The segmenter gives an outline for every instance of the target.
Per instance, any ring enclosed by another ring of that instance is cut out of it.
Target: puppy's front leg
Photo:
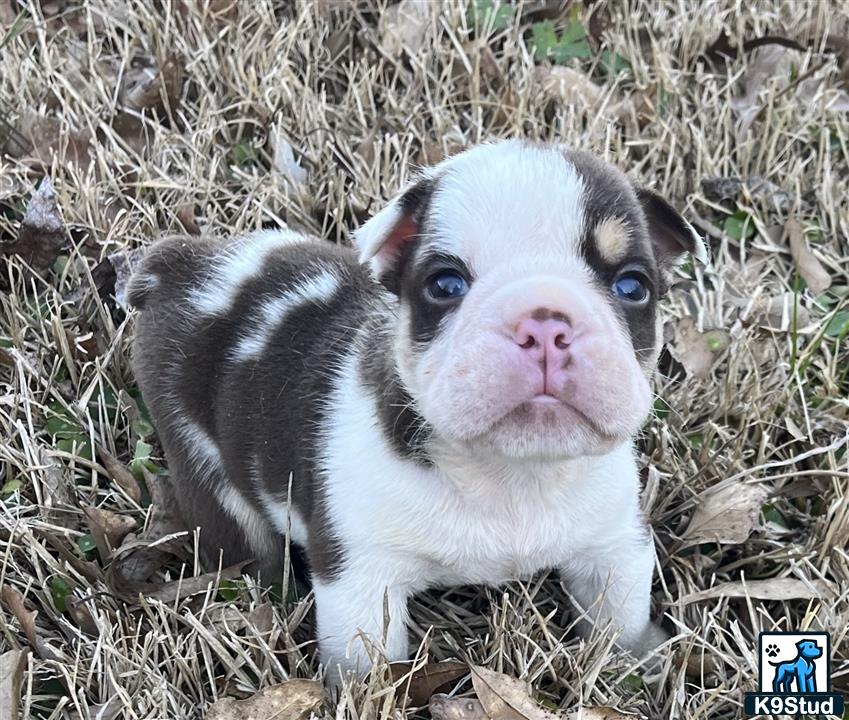
[[[667,639],[667,633],[650,621],[650,596],[655,557],[654,546],[650,535],[642,525],[635,523],[633,527],[612,538],[585,548],[561,569],[561,575],[573,596],[592,621],[603,625],[610,621],[621,630],[617,644],[641,658]],[[582,634],[589,634],[589,624],[585,620],[577,625]]]
[[[326,666],[329,685],[339,685],[345,674],[352,672],[361,675],[369,670],[378,652],[390,661],[407,660],[408,642],[407,630],[409,586],[359,566],[352,565],[345,568],[337,578],[327,581],[316,579],[314,583],[318,637],[321,661]]]

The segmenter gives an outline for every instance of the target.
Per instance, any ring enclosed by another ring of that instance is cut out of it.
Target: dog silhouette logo
[[[796,693],[817,693],[816,676],[816,660],[823,657],[823,649],[812,639],[804,639],[796,643],[797,653],[793,659],[777,662],[769,661],[776,668],[772,684],[773,692],[780,693],[789,693],[794,692],[794,683]],[[773,644],[766,648],[766,654],[770,655],[770,647],[777,654],[777,645]]]
[[[830,692],[830,636],[824,632],[793,633],[789,632],[763,632],[759,639],[759,677],[758,692],[746,692],[744,698],[744,711],[750,715],[813,715],[842,717],[844,704],[843,696]]]

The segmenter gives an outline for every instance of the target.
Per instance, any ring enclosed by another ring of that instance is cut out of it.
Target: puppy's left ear
[[[661,196],[650,190],[643,188],[636,188],[636,192],[646,218],[650,237],[659,263],[666,266],[674,266],[683,262],[688,253],[704,264],[708,264],[710,257],[709,247],[689,222]]]
[[[400,264],[408,249],[418,241],[434,184],[434,179],[426,176],[413,183],[396,196],[389,204],[354,232],[353,241],[361,263],[368,263],[375,278],[392,291],[396,291],[395,285],[401,269]]]

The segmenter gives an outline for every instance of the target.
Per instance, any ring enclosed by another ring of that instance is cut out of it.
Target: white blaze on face
[[[602,453],[632,436],[643,422],[650,408],[650,391],[645,371],[637,361],[628,331],[615,311],[609,289],[601,287],[582,255],[586,193],[583,181],[559,150],[510,143],[480,148],[443,163],[434,174],[440,179],[429,206],[427,247],[461,259],[473,274],[470,290],[457,309],[447,315],[431,342],[413,352],[399,350],[413,343],[405,334],[409,309],[402,307],[398,358],[402,377],[423,416],[445,440],[473,443],[509,456],[565,456]],[[524,319],[537,316],[564,318],[570,329],[568,348],[542,360],[521,346],[517,330]]]

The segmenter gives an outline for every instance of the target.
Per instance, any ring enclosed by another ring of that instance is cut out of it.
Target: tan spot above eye
[[[628,250],[629,238],[627,224],[622,218],[613,217],[603,220],[596,228],[594,234],[597,248],[602,258],[607,262],[613,264],[620,262],[625,256]]]

